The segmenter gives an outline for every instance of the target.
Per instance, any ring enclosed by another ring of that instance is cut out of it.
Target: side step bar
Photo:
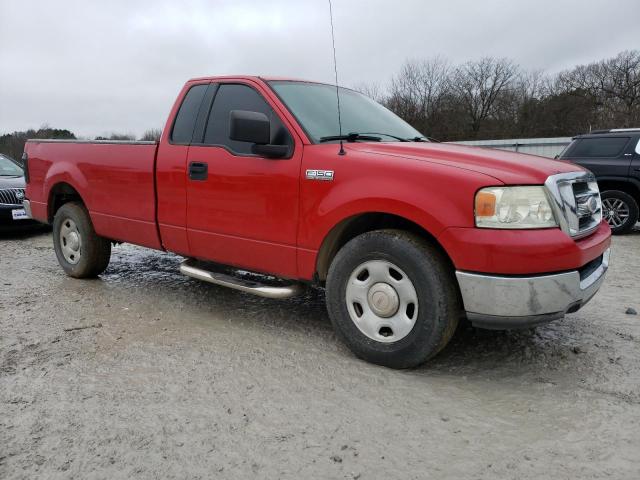
[[[191,259],[186,259],[180,265],[180,272],[184,275],[204,281],[249,293],[263,297],[275,299],[283,299],[295,296],[299,294],[303,291],[303,286],[297,283],[285,284],[281,286],[273,286],[251,280],[247,280],[230,275],[226,273],[205,269],[197,266],[197,260]]]

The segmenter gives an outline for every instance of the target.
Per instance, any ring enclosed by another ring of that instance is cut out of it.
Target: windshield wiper
[[[321,142],[334,141],[341,140],[345,140],[349,142],[354,142],[358,140],[367,141],[377,141],[377,142],[381,141],[381,138],[377,136],[364,135],[356,132],[354,132],[344,135],[338,135],[321,137],[319,140]]]
[[[361,136],[357,139],[359,139],[364,135],[372,135],[376,136],[381,135],[386,136],[392,138],[401,142],[429,142],[440,143],[439,141],[430,137],[422,136],[417,136],[413,137],[405,138],[390,134],[386,133],[374,132],[364,132],[357,134]]]
[[[366,132],[363,134],[368,135],[383,135],[397,140],[401,142],[406,142],[411,141],[413,140],[404,138],[394,135],[386,133],[372,132]]]
[[[429,142],[440,143],[440,141],[430,137],[420,135],[420,136],[405,138],[390,134],[386,133],[372,132],[364,132],[363,135],[382,135],[390,137],[395,139],[401,142]]]
[[[386,133],[372,132],[359,133],[353,132],[345,135],[338,135],[321,137],[319,141],[322,142],[342,140],[350,142],[354,142],[358,140],[367,141],[376,141],[378,142],[382,140],[378,135],[386,136],[402,142],[432,142],[439,143],[439,141],[430,137],[420,136],[405,138]]]
[[[427,142],[440,143],[442,142],[438,140],[431,137],[419,136],[420,137],[415,137],[408,140],[415,142]]]

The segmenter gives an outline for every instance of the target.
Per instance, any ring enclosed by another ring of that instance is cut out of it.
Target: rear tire
[[[638,204],[632,196],[622,191],[614,190],[608,190],[601,193],[603,208],[603,217],[609,224],[613,234],[622,234],[630,232],[634,227],[638,220],[639,214],[639,209]]]
[[[441,252],[416,235],[396,230],[380,230],[363,234],[349,241],[338,253],[331,264],[327,279],[327,308],[333,325],[338,335],[358,357],[373,363],[397,369],[414,367],[430,359],[443,349],[454,334],[462,311],[459,291],[449,262]]]
[[[60,264],[67,275],[76,278],[89,278],[97,276],[105,270],[109,264],[111,252],[111,241],[97,235],[94,229],[89,215],[85,207],[80,202],[70,202],[64,204],[55,214],[53,225],[53,237],[55,253]]]

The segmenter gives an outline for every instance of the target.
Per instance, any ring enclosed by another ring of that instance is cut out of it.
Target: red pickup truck
[[[515,328],[555,320],[582,307],[600,288],[609,262],[610,228],[603,220],[599,191],[592,173],[578,166],[534,156],[432,142],[381,105],[352,90],[311,82],[241,76],[200,78],[187,81],[174,105],[159,142],[144,142],[32,140],[27,143],[24,156],[27,184],[25,207],[31,218],[52,223],[56,256],[67,275],[79,278],[97,276],[108,266],[112,242],[127,242],[184,256],[181,272],[196,278],[272,298],[294,296],[306,283],[325,287],[328,312],[337,333],[359,358],[398,369],[418,365],[438,353],[448,342],[463,317],[483,328]],[[341,128],[337,116],[337,94],[341,100]]]

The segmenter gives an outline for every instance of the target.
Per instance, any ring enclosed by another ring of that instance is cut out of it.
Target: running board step
[[[303,286],[298,283],[293,283],[277,285],[270,285],[266,283],[261,283],[252,279],[240,278],[225,272],[204,268],[201,263],[194,259],[186,259],[180,265],[180,272],[187,276],[218,285],[253,294],[258,296],[275,299],[283,299],[295,296],[299,294],[303,291]]]

